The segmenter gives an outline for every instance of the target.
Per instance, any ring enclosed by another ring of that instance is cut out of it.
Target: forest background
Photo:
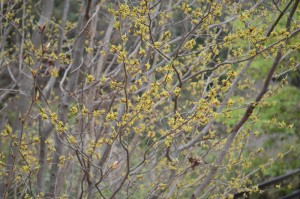
[[[300,167],[299,153],[300,125],[300,55],[300,17],[299,0],[107,0],[85,0],[77,1],[63,0],[1,0],[0,8],[0,198],[233,198],[235,193],[246,192],[253,198],[276,198],[299,188],[299,177],[273,185],[266,190],[261,190],[257,184],[273,177],[287,173]]]

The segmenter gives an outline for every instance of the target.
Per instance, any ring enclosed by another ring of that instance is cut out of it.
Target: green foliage
[[[272,64],[272,60],[264,58],[265,57],[259,56],[253,61],[253,63],[251,68],[248,72],[248,75],[252,77],[254,80],[258,80],[264,78],[265,75],[269,69]]]
[[[280,89],[278,94],[270,97],[267,101],[269,105],[261,108],[259,111],[259,116],[263,122],[260,127],[263,131],[271,133],[295,133],[299,136],[300,134],[298,130],[300,128],[300,124],[299,120],[300,116],[300,92],[298,88],[292,86],[288,86]]]

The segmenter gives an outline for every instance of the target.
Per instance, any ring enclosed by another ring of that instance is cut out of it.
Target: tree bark
[[[82,2],[82,7],[80,15],[77,26],[77,37],[74,44],[73,61],[71,65],[71,71],[73,71],[80,65],[83,53],[84,48],[84,44],[87,34],[89,27],[89,18],[90,6],[91,0],[86,0]],[[55,138],[55,145],[56,153],[54,153],[50,173],[49,192],[46,197],[54,198],[58,197],[60,193],[57,192],[56,183],[59,177],[59,158],[63,153],[63,147],[64,133],[60,134],[56,133]],[[59,106],[58,119],[65,124],[66,122],[66,116],[71,100],[71,95],[75,90],[77,85],[80,69],[77,69],[73,74],[71,73],[70,79],[67,84],[67,88],[63,94],[61,102]]]
[[[0,195],[4,198],[8,197],[8,191],[13,180],[14,179],[15,167],[18,161],[20,143],[22,139],[23,135],[23,127],[26,121],[25,120],[30,112],[32,104],[34,103],[35,97],[33,92],[34,88],[34,77],[32,76],[30,68],[33,70],[37,70],[39,66],[39,61],[33,56],[34,61],[33,65],[25,66],[21,72],[20,70],[20,78],[18,82],[20,82],[19,88],[21,92],[20,94],[20,98],[17,103],[18,103],[18,109],[17,107],[18,112],[15,117],[19,117],[15,121],[13,127],[13,131],[17,138],[18,146],[13,146],[11,142],[10,148],[12,151],[7,160],[7,166],[6,170],[8,175],[0,185]],[[38,26],[46,25],[49,20],[51,19],[54,1],[55,0],[42,0],[42,7],[41,16],[38,22]],[[43,35],[47,28],[47,25],[44,31],[40,31],[39,27],[36,27],[31,40],[36,49],[39,49],[43,42]]]

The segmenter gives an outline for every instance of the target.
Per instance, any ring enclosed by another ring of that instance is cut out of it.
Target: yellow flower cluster
[[[5,128],[0,134],[1,137],[6,137],[11,135],[12,131],[12,129],[10,125],[6,124],[5,127]]]
[[[90,74],[86,76],[86,81],[89,83],[93,82],[94,80],[95,82],[95,79],[93,75]]]
[[[107,112],[106,119],[107,121],[111,121],[116,119],[117,117],[117,112],[112,112],[112,111],[108,113]]]

